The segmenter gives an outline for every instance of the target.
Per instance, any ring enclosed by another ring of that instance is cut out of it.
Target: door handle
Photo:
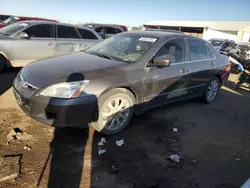
[[[215,67],[215,63],[214,62],[210,62],[210,67]]]
[[[187,74],[191,73],[191,69],[182,68],[180,71],[181,74]]]
[[[185,74],[186,73],[186,69],[184,68],[183,67],[180,71],[181,74]]]

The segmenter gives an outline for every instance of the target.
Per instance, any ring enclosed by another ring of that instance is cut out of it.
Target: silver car
[[[51,22],[41,21],[23,21],[5,27],[0,30],[0,73],[6,67],[12,66],[13,67],[21,67],[35,60],[54,56],[68,53],[85,49],[103,40],[101,36],[93,30],[68,24]]]

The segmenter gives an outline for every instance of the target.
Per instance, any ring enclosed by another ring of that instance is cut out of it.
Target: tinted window
[[[78,33],[77,32],[74,27],[64,26],[59,25],[57,26],[58,34],[58,38],[75,38],[79,39],[80,37]]]
[[[116,28],[116,33],[120,33],[123,32],[121,29]]]
[[[95,34],[88,30],[84,29],[79,29],[78,27],[77,31],[78,30],[80,34],[83,39],[98,39],[95,35]]]
[[[23,31],[27,33],[29,37],[45,38],[49,38],[53,37],[52,34],[53,30],[53,26],[49,24],[40,24],[42,25],[38,25],[32,26]]]
[[[235,47],[237,45],[235,43],[231,42],[229,43],[229,47]]]
[[[207,48],[206,44],[202,41],[194,39],[188,39],[189,50],[190,60],[193,61],[206,59],[210,59]]]
[[[106,27],[106,34],[116,34],[117,32],[115,28],[110,27]]]
[[[172,56],[170,57],[174,59],[174,62],[171,63],[185,62],[185,55],[184,44],[182,40],[180,39],[173,39],[164,44],[157,53],[156,56],[157,57],[167,57]]]
[[[103,33],[103,27],[99,27],[94,30],[98,33]]]

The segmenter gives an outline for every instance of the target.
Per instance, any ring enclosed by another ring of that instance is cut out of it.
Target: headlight
[[[82,92],[86,87],[89,82],[89,80],[83,80],[85,81],[69,82],[65,82],[53,85],[46,88],[40,93],[40,95],[45,96],[61,98],[77,98]]]

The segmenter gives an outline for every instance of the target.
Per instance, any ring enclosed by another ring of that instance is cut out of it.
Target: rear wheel
[[[133,94],[129,91],[125,89],[113,89],[100,98],[99,103],[99,114],[98,121],[94,123],[94,127],[99,127],[102,133],[106,135],[112,135],[120,132],[127,126],[130,121],[133,114],[134,106],[133,108],[134,102],[134,98]]]
[[[208,104],[213,102],[216,97],[217,97],[220,87],[220,82],[218,78],[216,77],[214,77],[209,83],[205,91],[203,96],[204,102]]]
[[[1,55],[0,56],[0,73],[4,71],[2,70],[4,70],[6,65],[6,61],[4,57]]]

